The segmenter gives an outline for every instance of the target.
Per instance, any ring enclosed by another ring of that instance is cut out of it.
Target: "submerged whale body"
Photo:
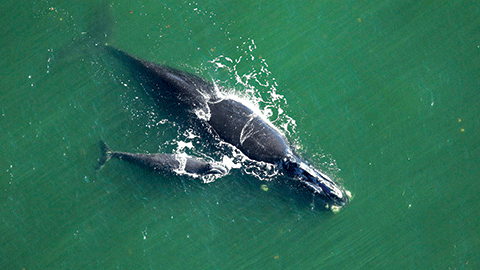
[[[159,153],[153,154],[145,154],[112,151],[104,141],[100,141],[100,147],[102,151],[102,157],[100,160],[97,170],[104,166],[107,161],[113,157],[130,162],[131,163],[150,170],[157,171],[166,171],[180,173],[187,173],[194,176],[213,175],[224,175],[228,172],[223,166],[207,162],[202,159],[199,159],[187,156],[172,154],[163,154]]]
[[[212,131],[222,140],[236,147],[250,159],[276,165],[287,175],[299,181],[319,195],[326,203],[338,206],[342,206],[348,202],[349,198],[344,190],[328,176],[313,167],[298,157],[292,150],[286,139],[270,124],[245,105],[235,100],[223,97],[217,90],[217,86],[195,75],[165,66],[155,64],[151,62],[139,59],[125,52],[109,46],[105,46],[108,52],[125,63],[144,86],[150,96],[161,106],[169,99],[174,102],[176,106],[185,108],[189,111],[202,116],[201,118],[207,128]]]

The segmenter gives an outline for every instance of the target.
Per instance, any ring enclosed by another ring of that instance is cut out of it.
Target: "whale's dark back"
[[[125,63],[135,76],[145,87],[148,93],[158,102],[164,105],[166,100],[178,103],[177,105],[186,107],[186,108],[195,110],[198,109],[205,110],[207,105],[206,102],[210,97],[215,96],[213,84],[195,75],[165,66],[160,65],[137,58],[123,51],[110,46],[105,46],[106,50],[112,55]]]
[[[291,153],[290,148],[281,134],[242,103],[231,99],[225,99],[221,101],[209,104],[210,112],[211,116],[208,122],[223,140],[233,145],[243,152],[249,158],[255,160],[269,163],[278,164],[282,158]]]

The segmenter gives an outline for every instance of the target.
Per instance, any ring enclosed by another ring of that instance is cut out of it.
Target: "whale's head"
[[[282,160],[282,166],[286,171],[289,174],[298,179],[317,194],[328,204],[340,207],[348,203],[349,199],[348,193],[327,175],[316,169],[314,167],[295,156],[292,155]]]

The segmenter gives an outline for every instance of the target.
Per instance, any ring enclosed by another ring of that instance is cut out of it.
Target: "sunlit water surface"
[[[470,1],[422,1],[403,3],[397,1],[323,2],[316,1],[289,3],[246,1],[239,2],[127,1],[99,3],[95,1],[7,1],[2,2],[1,52],[0,144],[3,150],[0,167],[0,269],[412,269],[480,269],[479,131],[480,47],[480,3]],[[227,89],[226,94],[246,101],[283,133],[300,155],[344,185],[354,195],[350,204],[338,213],[323,210],[309,194],[287,183],[273,167],[254,165],[229,146],[207,138],[189,125],[189,120],[153,103],[127,69],[98,48],[105,42],[139,57],[197,74]],[[229,175],[218,179],[199,179],[167,173],[152,173],[119,160],[111,160],[98,172],[94,170],[100,156],[99,141],[104,140],[115,150],[145,153],[184,153],[229,165]]]

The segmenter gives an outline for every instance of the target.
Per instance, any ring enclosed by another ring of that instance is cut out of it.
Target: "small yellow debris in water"
[[[461,127],[460,132],[464,132],[466,130],[462,128]]]
[[[357,18],[357,20],[360,24],[361,21],[361,18]]]
[[[457,119],[459,123],[460,122],[463,120],[459,118]]]
[[[330,209],[332,212],[336,214],[336,213],[340,212],[340,211],[342,208],[338,206],[331,206]]]
[[[275,256],[274,257],[275,260],[279,259],[279,256],[277,255]]]
[[[262,186],[261,184],[261,189],[266,192],[267,190],[268,192],[268,186],[264,184]]]

